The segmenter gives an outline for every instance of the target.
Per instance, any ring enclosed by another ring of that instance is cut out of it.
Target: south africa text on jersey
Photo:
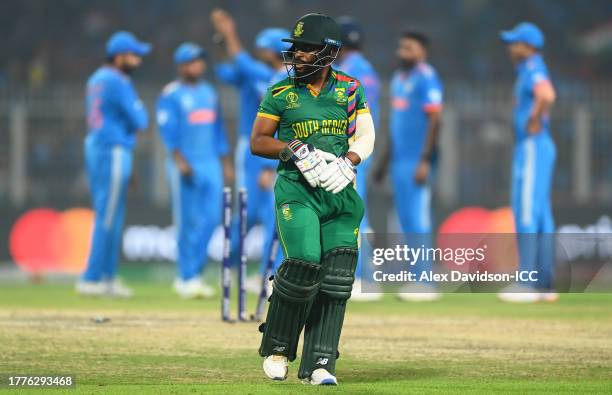
[[[336,135],[341,135],[346,133],[348,119],[334,119],[332,120],[310,120],[297,122],[292,124],[291,127],[294,133],[294,139],[301,138],[305,138],[316,133]]]

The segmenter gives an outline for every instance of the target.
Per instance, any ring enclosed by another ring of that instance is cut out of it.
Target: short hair
[[[424,48],[428,50],[430,47],[430,41],[429,37],[424,34],[420,32],[414,31],[404,31],[402,34],[402,38],[407,39],[412,39],[418,42]]]

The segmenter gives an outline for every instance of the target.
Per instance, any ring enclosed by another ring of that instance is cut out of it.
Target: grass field
[[[256,352],[260,337],[256,323],[228,324],[219,321],[219,301],[182,301],[173,295],[166,284],[135,283],[136,297],[130,301],[85,299],[75,296],[71,285],[0,285],[0,372],[40,374],[61,373],[76,375],[78,393],[132,394],[163,393],[234,393],[249,394],[304,393],[394,394],[405,393],[612,393],[612,294],[565,294],[557,304],[509,305],[498,302],[493,295],[455,294],[430,304],[407,304],[396,301],[389,295],[380,303],[350,304],[341,344],[341,358],[338,362],[338,388],[305,387],[296,379],[297,361],[290,366],[290,378],[284,382],[269,382],[261,372],[261,361]],[[100,315],[110,317],[109,323],[96,324],[90,318]],[[41,393],[37,390],[0,390],[9,393]],[[74,394],[75,390],[53,390],[53,392]]]

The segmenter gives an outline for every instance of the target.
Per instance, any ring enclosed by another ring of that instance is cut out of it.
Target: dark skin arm
[[[253,154],[263,157],[273,159],[278,159],[280,153],[288,144],[273,137],[278,127],[279,122],[268,118],[258,116],[255,120],[251,135],[250,147]],[[361,159],[355,152],[349,152],[345,155],[354,165],[358,165],[361,161]]]
[[[428,112],[429,123],[425,145],[422,152],[421,159],[414,175],[415,183],[422,184],[426,183],[429,176],[431,166],[431,162],[434,150],[436,146],[441,124],[441,112]]]
[[[234,183],[235,177],[235,173],[232,158],[230,155],[226,155],[222,157],[222,164],[224,179],[226,185],[231,185]]]

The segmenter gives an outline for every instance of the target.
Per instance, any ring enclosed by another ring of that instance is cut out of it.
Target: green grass
[[[219,300],[201,301],[182,301],[172,294],[167,283],[135,283],[137,295],[133,300],[86,299],[77,297],[69,284],[0,285],[0,372],[37,374],[68,373],[76,375],[77,390],[53,390],[53,393],[167,394],[230,393],[250,394],[301,393],[397,394],[402,393],[612,393],[612,294],[568,294],[555,304],[513,305],[499,303],[492,294],[448,294],[439,302],[420,304],[400,303],[388,295],[382,303],[350,304],[342,339],[338,373],[340,385],[336,388],[303,387],[296,378],[297,361],[292,364],[289,379],[282,383],[268,381],[261,371],[261,361],[256,352],[260,337],[255,323],[226,324],[219,321]],[[109,323],[96,324],[90,318],[100,315],[110,317]],[[3,390],[8,393],[41,393],[35,390]],[[256,297],[248,295],[252,304]]]

